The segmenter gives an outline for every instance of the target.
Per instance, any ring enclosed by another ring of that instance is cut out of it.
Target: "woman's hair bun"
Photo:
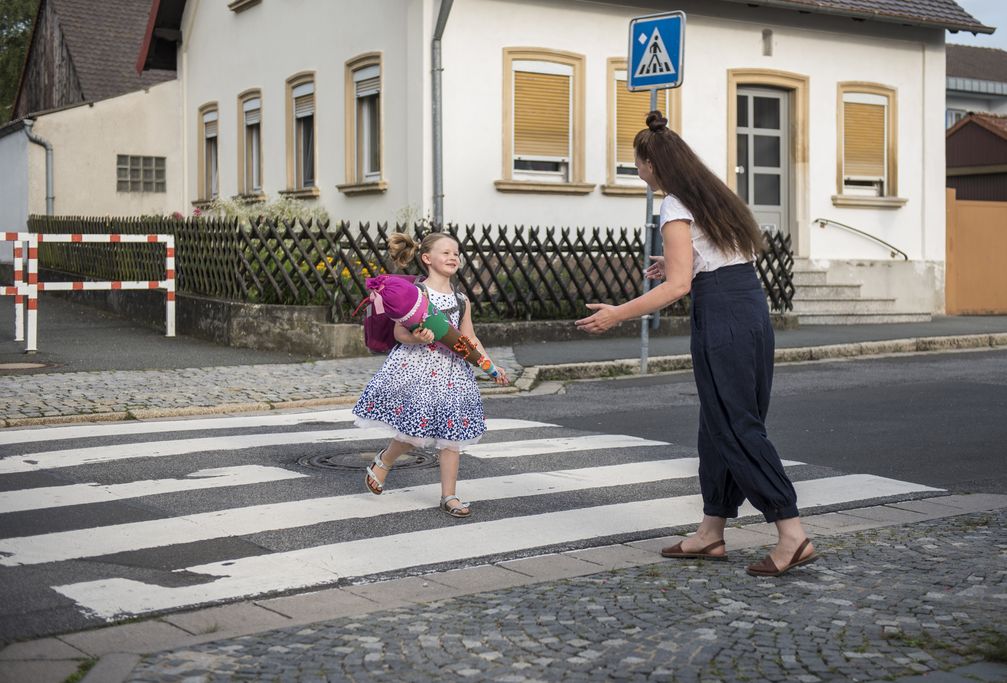
[[[649,112],[646,118],[646,124],[651,132],[660,132],[667,128],[668,121],[659,110]]]

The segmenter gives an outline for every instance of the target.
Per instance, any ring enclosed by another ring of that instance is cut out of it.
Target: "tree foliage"
[[[31,32],[31,25],[36,13],[39,0],[0,0],[0,122],[8,121],[12,111],[24,58]]]

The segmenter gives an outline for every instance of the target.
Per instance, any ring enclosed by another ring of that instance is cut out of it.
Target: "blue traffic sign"
[[[677,11],[666,13],[637,17],[630,21],[627,78],[627,86],[630,91],[652,90],[678,87],[682,84],[684,47],[685,16],[684,12]]]

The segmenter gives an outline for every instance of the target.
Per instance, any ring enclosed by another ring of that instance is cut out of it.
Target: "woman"
[[[575,323],[583,332],[600,333],[621,322],[658,311],[692,291],[691,346],[694,374],[700,400],[700,418],[698,442],[700,483],[704,504],[704,517],[695,534],[661,552],[664,557],[727,560],[724,533],[727,519],[737,517],[740,504],[747,498],[778,530],[778,543],[764,559],[746,568],[754,576],[779,576],[793,568],[819,559],[800,522],[795,490],[765,429],[772,380],[775,342],[765,296],[752,263],[762,248],[762,235],[746,204],[707,168],[680,136],[667,127],[667,121],[657,110],[646,117],[647,127],[635,136],[634,145],[639,176],[653,189],[666,193],[659,213],[665,256],[655,258],[645,275],[665,281],[641,296],[620,305],[588,304],[594,314]]]

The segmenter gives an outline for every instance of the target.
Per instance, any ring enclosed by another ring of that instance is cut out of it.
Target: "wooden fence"
[[[975,201],[957,200],[955,190],[950,187],[947,191],[946,260],[945,305],[947,314],[1007,314],[1007,270],[1002,263],[1007,250],[1007,201]]]
[[[232,219],[192,218],[186,220],[135,218],[123,219],[31,216],[28,230],[41,233],[80,232],[166,233],[175,235],[178,291],[254,303],[331,305],[334,321],[346,321],[365,294],[365,278],[395,270],[387,254],[387,239],[391,232],[406,231],[420,239],[429,227],[362,223],[353,228],[350,223],[255,222],[243,225]],[[459,240],[463,256],[457,279],[471,301],[476,320],[570,319],[585,314],[585,302],[621,302],[642,293],[643,247],[642,230],[632,229],[449,226],[445,229]],[[76,245],[74,249],[42,243],[41,266],[94,278],[153,279],[158,265],[150,253],[128,246]],[[788,239],[775,234],[757,265],[773,309],[783,311],[791,308],[793,256]],[[688,299],[671,306],[668,314],[687,314]],[[407,272],[420,273],[418,257]]]

